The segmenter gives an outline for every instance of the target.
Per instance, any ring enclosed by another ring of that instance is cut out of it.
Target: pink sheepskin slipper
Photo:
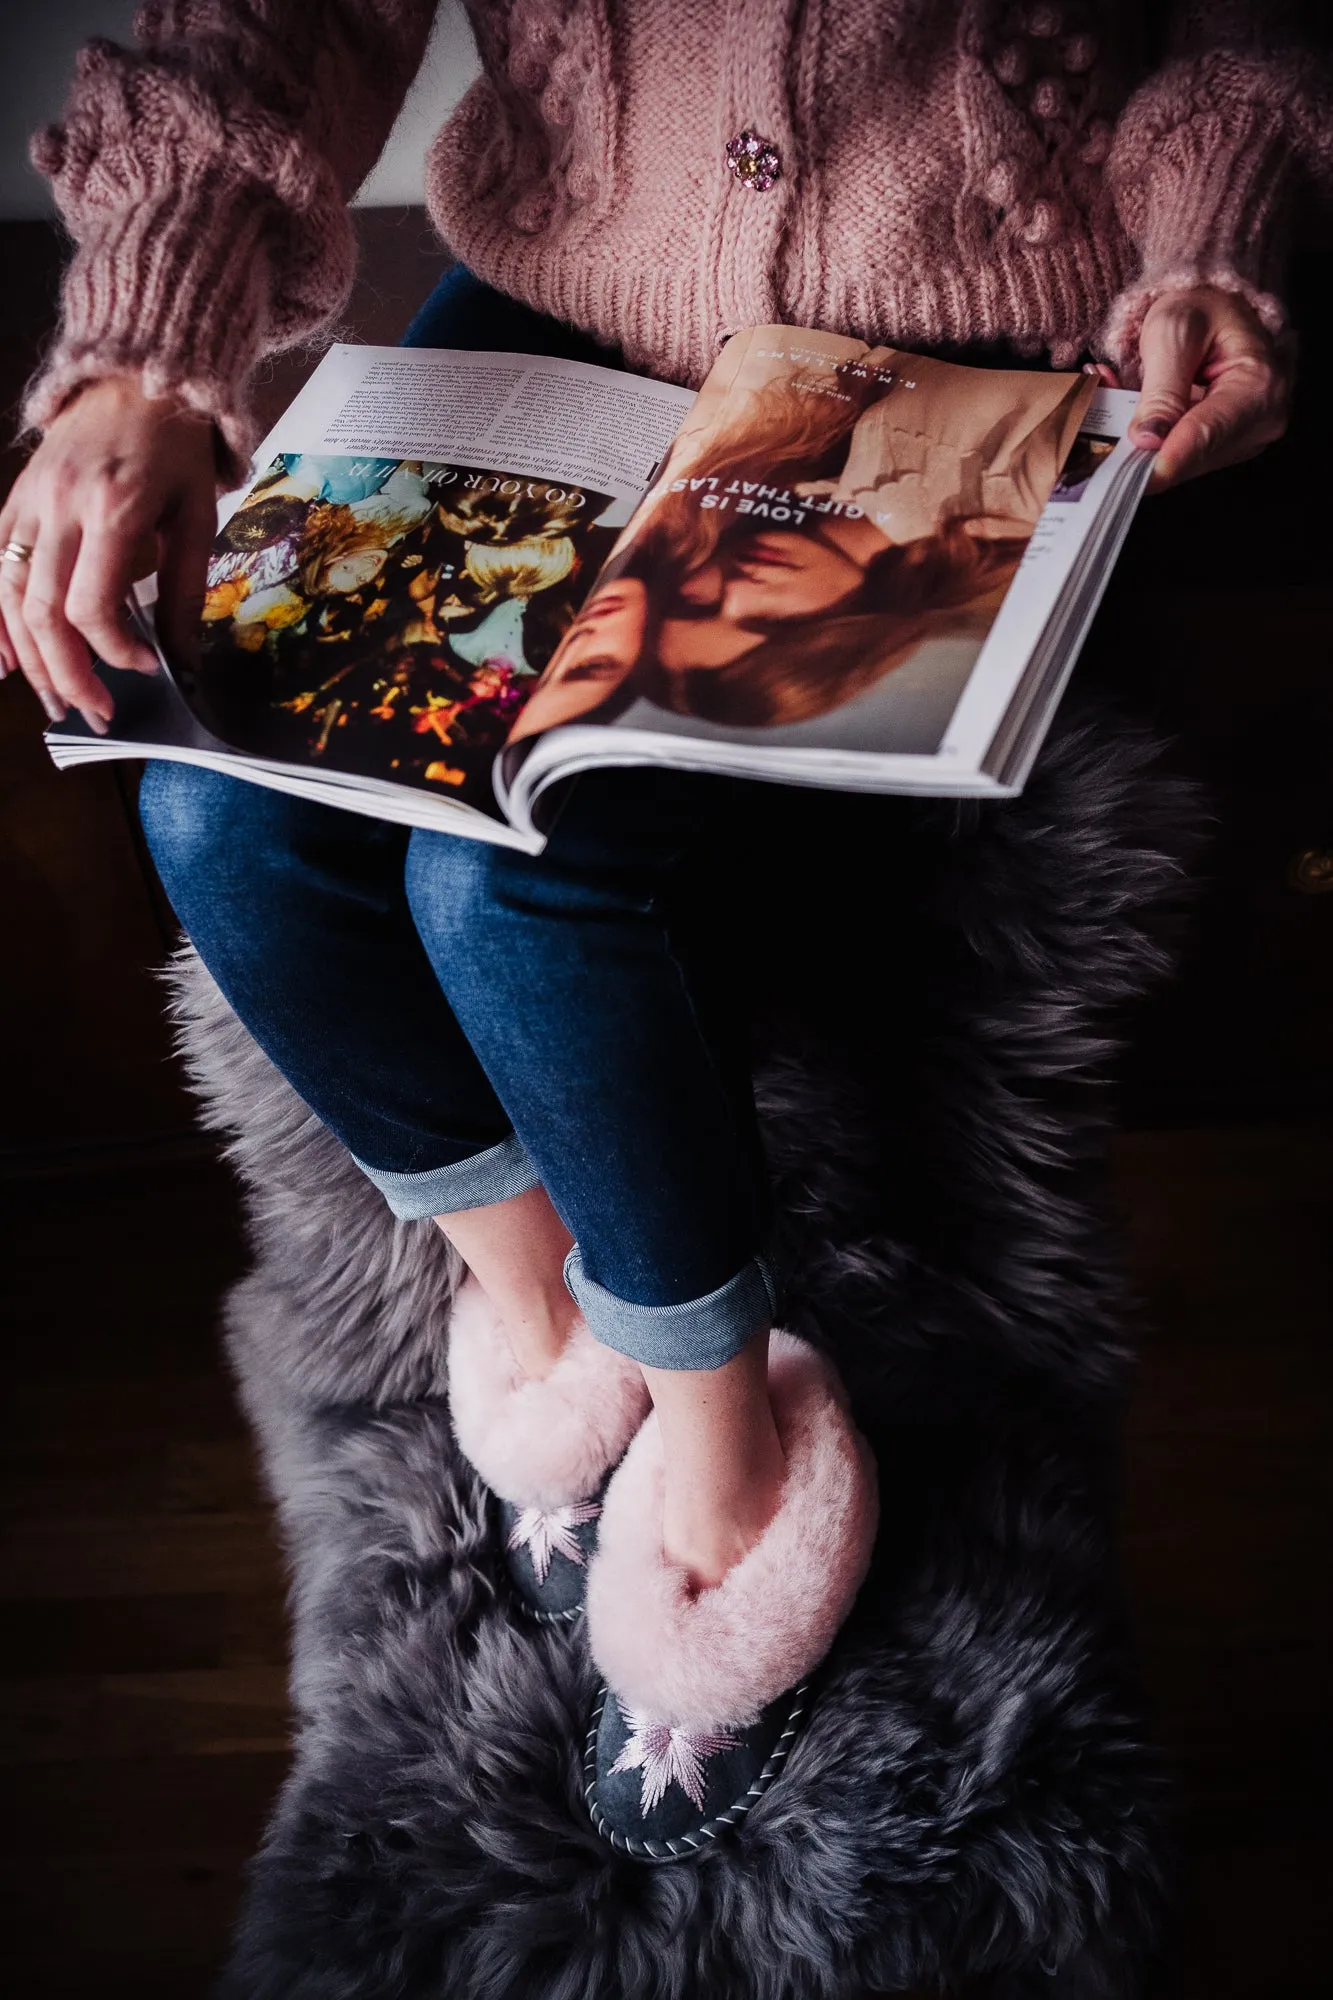
[[[622,1708],[681,1732],[748,1729],[777,1697],[797,1686],[823,1658],[845,1620],[868,1568],[878,1521],[877,1483],[872,1453],[850,1418],[840,1384],[830,1364],[806,1342],[777,1330],[770,1339],[770,1395],[787,1466],[779,1510],[758,1542],[716,1587],[692,1594],[684,1571],[667,1560],[662,1548],[663,1466],[659,1423],[649,1415],[608,1486],[587,1587],[586,1609],[591,1654]]]
[[[551,1374],[539,1381],[524,1374],[496,1313],[470,1274],[455,1296],[449,1327],[448,1382],[452,1426],[461,1450],[496,1496],[520,1509],[563,1510],[595,1494],[643,1422],[651,1404],[642,1373],[635,1363],[599,1342],[580,1323]]]

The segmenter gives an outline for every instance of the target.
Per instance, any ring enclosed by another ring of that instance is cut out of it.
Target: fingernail
[[[85,721],[90,729],[100,736],[107,735],[109,725],[107,720],[95,710],[86,709],[81,711]]]
[[[67,708],[54,693],[43,693],[40,697],[44,708],[51,721],[55,723],[63,722],[66,718]]]
[[[1174,426],[1171,419],[1164,417],[1139,420],[1136,427],[1140,434],[1151,436],[1159,441],[1164,441]]]

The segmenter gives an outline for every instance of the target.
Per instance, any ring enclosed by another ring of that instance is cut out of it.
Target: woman
[[[379,826],[197,772],[155,765],[142,795],[148,835],[178,913],[242,1019],[401,1215],[434,1216],[469,1266],[451,1326],[451,1410],[462,1447],[509,1506],[515,1583],[546,1616],[571,1611],[585,1575],[589,1646],[607,1681],[592,1810],[622,1849],[649,1858],[694,1852],[771,1777],[797,1683],[831,1643],[868,1560],[876,1511],[870,1466],[823,1362],[774,1329],[777,1283],[765,1257],[767,1197],[737,1029],[692,950],[682,886],[697,855],[728,853],[727,786],[605,775],[574,789],[544,858]],[[758,0],[690,10],[667,0],[472,0],[483,71],[431,151],[427,195],[443,235],[476,276],[452,275],[412,334],[433,344],[572,352],[698,384],[727,334],[741,324],[812,324],[906,347],[1098,362],[1143,385],[1135,436],[1157,454],[1155,488],[1247,456],[1281,432],[1287,392],[1274,248],[1303,166],[1328,163],[1327,82],[1278,0],[1178,13],[1159,49],[1147,7],[957,0],[933,7],[836,0],[797,12]],[[36,145],[75,240],[60,335],[28,408],[43,437],[0,517],[5,667],[21,667],[53,716],[76,704],[96,729],[110,703],[89,656],[151,672],[120,611],[142,542],[156,549],[166,643],[190,648],[213,527],[214,476],[234,479],[255,436],[245,385],[260,354],[304,339],[342,306],[353,270],[345,202],[377,155],[424,47],[434,0],[183,0],[146,9],[141,49],[87,51],[63,125]]]
[[[639,697],[664,710],[726,725],[761,726],[809,720],[845,705],[911,656],[928,637],[984,633],[1017,565],[1076,427],[1078,401],[1066,378],[1026,379],[1023,409],[1014,415],[1011,374],[984,374],[961,406],[955,372],[881,346],[821,368],[791,367],[784,353],[770,354],[749,391],[730,390],[737,411],[720,427],[695,410],[657,489],[561,645],[512,732],[514,742],[580,717],[605,723]],[[723,510],[718,495],[763,490],[776,496],[757,513]],[[624,614],[638,586],[641,616]]]
[[[810,720],[846,705],[905,661],[930,637],[972,635],[980,644],[1026,546],[1026,535],[978,535],[972,522],[949,520],[932,533],[900,545],[890,543],[871,519],[817,520],[799,530],[738,527],[721,538],[711,555],[682,570],[659,545],[600,586],[570,627],[510,734],[515,743],[564,722],[608,722],[639,698],[669,712],[724,725],[758,727]]]

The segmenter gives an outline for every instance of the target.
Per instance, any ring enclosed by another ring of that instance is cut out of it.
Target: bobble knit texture
[[[1133,382],[1142,316],[1162,290],[1205,280],[1245,296],[1274,331],[1283,323],[1274,287],[1289,200],[1302,174],[1333,181],[1333,85],[1323,62],[1291,29],[1282,0],[1178,4],[1166,60],[1150,75],[1132,65],[1139,9],[1105,0],[528,0],[468,0],[484,70],[430,150],[425,197],[446,243],[485,280],[622,348],[631,367],[697,385],[729,333],[750,323],[814,325],[911,348],[1003,340],[1066,367],[1085,351],[1108,355]],[[76,243],[58,341],[29,397],[27,419],[40,427],[82,381],[119,370],[214,416],[239,462],[255,439],[245,384],[260,355],[310,338],[346,303],[355,260],[345,203],[381,149],[426,44],[434,0],[156,0],[141,12],[135,51],[95,42],[82,54],[64,120],[33,143]],[[782,175],[762,194],[741,186],[726,167],[726,142],[749,126],[778,148]]]

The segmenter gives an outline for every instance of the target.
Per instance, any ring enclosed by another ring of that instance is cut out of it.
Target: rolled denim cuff
[[[757,1331],[772,1324],[777,1304],[777,1288],[768,1263],[756,1257],[731,1279],[704,1297],[678,1304],[647,1306],[624,1301],[585,1275],[577,1245],[564,1262],[565,1281],[595,1339],[645,1366],[676,1370],[708,1370],[722,1366],[738,1354]]]
[[[355,1163],[381,1192],[395,1217],[402,1220],[415,1220],[477,1208],[508,1199],[539,1184],[539,1176],[516,1135],[511,1134],[496,1145],[459,1162],[419,1172],[400,1172],[376,1168],[358,1159]]]

